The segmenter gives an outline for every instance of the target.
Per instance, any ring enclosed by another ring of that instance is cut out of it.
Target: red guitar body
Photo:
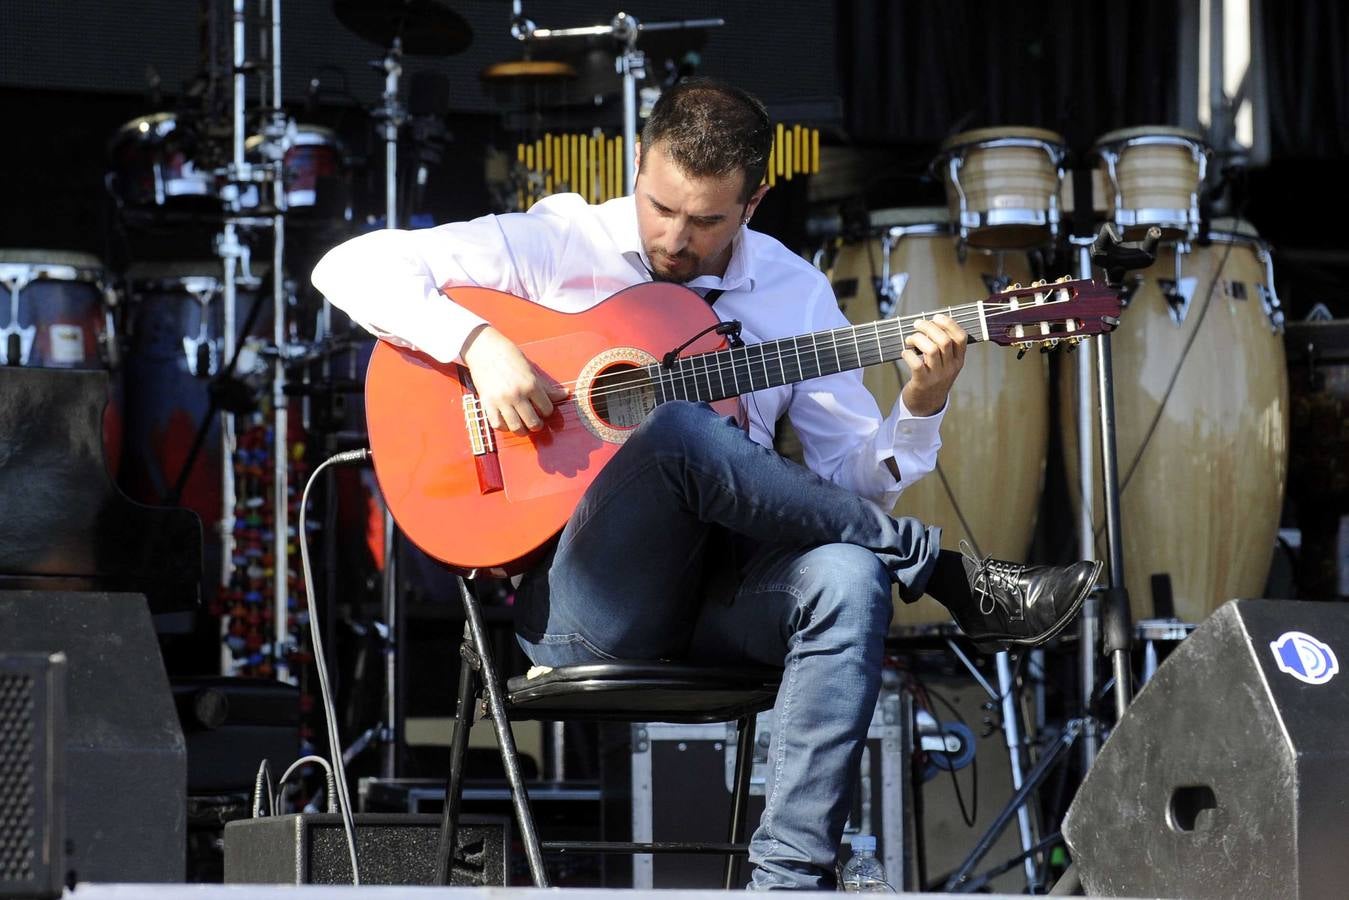
[[[635,426],[634,414],[616,415],[593,399],[588,386],[591,378],[654,362],[701,330],[717,323],[716,315],[698,295],[676,284],[644,283],[618,293],[583,313],[561,313],[505,293],[479,288],[452,288],[453,301],[482,317],[519,346],[528,358],[548,377],[574,391],[548,418],[544,431],[524,437],[478,427],[477,435],[487,433],[493,449],[475,454],[474,427],[481,425],[465,407],[474,403],[466,369],[381,341],[372,355],[366,383],[367,422],[377,479],[392,513],[402,530],[425,552],[459,570],[512,574],[524,570],[541,547],[564,526],[583,493]],[[691,344],[683,355],[724,348],[724,338],[710,333]],[[739,405],[734,398],[713,405],[731,416]]]

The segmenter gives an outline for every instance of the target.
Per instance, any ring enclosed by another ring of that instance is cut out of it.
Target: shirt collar
[[[637,222],[635,197],[629,195],[609,201],[597,207],[597,214],[621,255],[640,273],[650,280],[651,268],[640,239]],[[754,262],[746,227],[742,225],[736,232],[732,240],[730,261],[723,276],[702,275],[691,280],[686,286],[699,290],[720,289],[724,291],[754,290],[755,284]]]

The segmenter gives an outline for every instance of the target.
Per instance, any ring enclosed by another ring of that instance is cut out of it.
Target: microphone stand
[[[1081,349],[1088,354],[1094,345],[1097,360],[1096,402],[1100,412],[1100,436],[1109,576],[1109,586],[1086,602],[1081,627],[1081,669],[1084,693],[1084,756],[1089,769],[1099,748],[1099,730],[1088,706],[1096,681],[1095,649],[1097,636],[1103,638],[1103,651],[1112,664],[1117,722],[1124,714],[1132,695],[1129,653],[1132,641],[1131,609],[1124,574],[1111,341],[1109,332],[1098,335]],[[1106,224],[1095,237],[1073,236],[1069,240],[1078,251],[1078,278],[1092,278],[1093,265],[1104,270],[1107,285],[1125,295],[1125,272],[1152,265],[1161,233],[1156,226],[1149,228],[1142,242],[1123,242],[1112,225]],[[1079,524],[1082,553],[1087,559],[1095,556],[1093,460],[1091,427],[1090,354],[1081,357],[1078,370],[1078,445],[1082,507]]]

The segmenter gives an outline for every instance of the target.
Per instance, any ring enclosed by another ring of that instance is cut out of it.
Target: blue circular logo
[[[1287,631],[1269,645],[1279,669],[1305,683],[1315,685],[1327,683],[1339,670],[1338,660],[1333,650],[1325,643],[1303,632]]]

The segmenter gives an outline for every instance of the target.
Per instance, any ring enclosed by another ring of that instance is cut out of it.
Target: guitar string
[[[653,381],[651,375],[634,377],[630,373],[651,369],[650,365],[639,368],[597,377],[591,384],[597,385],[603,380],[624,379],[623,383],[610,387],[590,391],[586,396],[591,399],[602,398],[610,395],[652,388],[655,384],[662,384],[662,395],[664,380],[659,374]],[[729,369],[733,372],[740,363],[726,351],[713,351],[684,359],[696,359],[703,355],[727,354],[730,360],[729,365],[706,366],[702,371],[692,367],[686,371],[676,373],[672,370],[669,382],[671,389],[681,385],[685,379],[693,377],[695,393],[698,388],[697,380],[700,376],[706,379],[710,388],[711,376],[715,374],[720,380],[722,373]],[[855,325],[829,331],[830,341],[823,345],[816,342],[812,347],[810,352],[816,355],[821,351],[828,353],[849,344],[853,345],[855,350],[860,350],[862,342],[870,345],[872,338],[868,336],[859,341]],[[751,360],[747,354],[743,361],[753,390],[753,365],[764,367],[769,363],[781,363],[790,356],[796,356],[800,360],[801,348],[794,346],[791,351],[783,351],[780,347],[770,355],[767,351],[763,352],[758,360]],[[910,323],[922,320],[935,313],[885,320],[874,324],[878,327],[875,338],[899,336],[896,334],[884,334],[885,331],[902,333],[905,320]],[[950,317],[962,324],[979,324],[979,318],[977,308],[970,313],[962,312]],[[1008,304],[998,304],[1007,308],[990,312],[985,311],[985,320],[1028,309],[1024,306],[1013,308]],[[559,412],[569,406],[573,406],[579,401],[576,397],[570,396],[554,403]],[[1066,298],[1028,305],[1031,309],[1070,302]],[[1054,338],[1042,334],[1030,334],[1023,339],[1034,343]],[[486,424],[486,414],[479,407],[476,417],[479,423]],[[736,391],[726,396],[734,396],[745,392]],[[948,314],[954,312],[954,308],[948,308]],[[766,342],[755,346],[767,346]],[[822,373],[810,377],[821,377]],[[885,361],[879,358],[876,362]],[[1036,326],[1032,322],[1031,329]],[[564,382],[561,386],[569,384]]]
[[[760,358],[751,358],[749,354],[737,359],[730,350],[709,351],[689,357],[681,357],[679,361],[696,360],[721,354],[728,362],[697,369],[693,367],[679,371],[669,370],[673,378],[721,376],[738,368],[750,369],[751,385],[754,366],[762,367],[770,363],[780,363],[792,357],[800,358],[805,353],[815,355],[832,352],[851,346],[860,351],[864,348],[869,352],[872,344],[877,340],[902,336],[906,320],[909,324],[923,320],[928,316],[912,316],[905,319],[891,319],[859,326],[848,326],[830,331],[825,343],[815,342],[807,349],[794,342],[790,350],[779,347],[772,351],[761,351]],[[597,377],[592,381],[592,386],[600,386],[601,382],[622,379],[622,383],[612,387],[588,392],[591,397],[638,389],[653,381],[664,381],[663,376],[643,379],[632,377],[632,372],[651,369],[649,365]],[[963,327],[981,324],[978,310],[958,313],[950,317]],[[1018,339],[1035,342],[1072,337],[1073,333],[1059,333],[1051,335],[1032,333]],[[1026,310],[1027,306],[1008,308],[986,313],[983,320],[990,319]],[[872,324],[876,325],[875,335],[859,335],[857,329]],[[1072,301],[1068,300],[1055,300],[1031,306],[1036,309]],[[782,339],[750,346],[761,347],[791,339]],[[578,382],[558,382],[564,388],[574,387]],[[1034,329],[1036,323],[1030,323],[1027,328]],[[810,377],[819,377],[827,373],[823,372]],[[560,402],[572,402],[570,397]]]
[[[619,393],[649,389],[654,385],[650,377],[632,379],[630,372],[642,370],[640,368],[607,376],[599,376],[592,383],[596,384],[602,379],[626,377],[630,383],[589,392],[586,397],[593,399]],[[577,397],[570,396],[555,403],[555,409],[565,419],[581,420]],[[681,379],[694,377],[694,388],[697,389],[697,378],[701,376],[707,378],[710,387],[710,376],[715,373],[719,375],[727,369],[734,369],[737,364],[733,357],[729,366],[709,366],[701,371],[690,371],[677,376]],[[885,320],[877,323],[864,323],[877,325],[877,337],[881,337],[881,329],[887,326],[898,326],[898,331],[902,334],[902,325],[906,320],[910,323],[925,319],[936,313]],[[811,349],[812,354],[822,349],[827,352],[852,343],[856,349],[860,349],[857,339],[833,340],[830,344],[822,346],[817,343]],[[773,357],[765,352],[757,362],[761,366],[771,361],[781,362],[791,355],[800,356],[799,347],[790,352],[777,351]],[[515,435],[510,432],[503,433],[499,430],[493,429],[497,436],[498,443],[515,443],[529,440],[528,436]],[[997,304],[1006,308],[989,312],[985,311],[985,320],[992,318],[1027,309],[1027,305],[1013,308],[1008,304]],[[950,317],[959,322],[963,317],[971,324],[978,324],[979,318],[977,308],[971,313],[960,313]],[[485,413],[480,406],[476,409],[475,418],[480,426],[491,428]],[[1029,308],[1037,308],[1070,302],[1069,298],[1033,304],[1028,304]],[[850,326],[829,332],[831,339],[835,335],[845,332],[851,337],[856,335],[855,327]],[[1052,338],[1043,335],[1031,334],[1023,339],[1030,342],[1041,342]],[[711,351],[708,355],[728,352],[724,351]],[[747,356],[746,363],[748,368],[751,364]],[[675,385],[672,372],[671,387]],[[948,313],[954,312],[954,308],[949,308]],[[683,359],[696,359],[696,356]],[[742,392],[727,395],[734,396]],[[568,415],[569,409],[574,415]],[[1036,327],[1032,322],[1030,328]],[[649,369],[650,365],[642,368]]]

